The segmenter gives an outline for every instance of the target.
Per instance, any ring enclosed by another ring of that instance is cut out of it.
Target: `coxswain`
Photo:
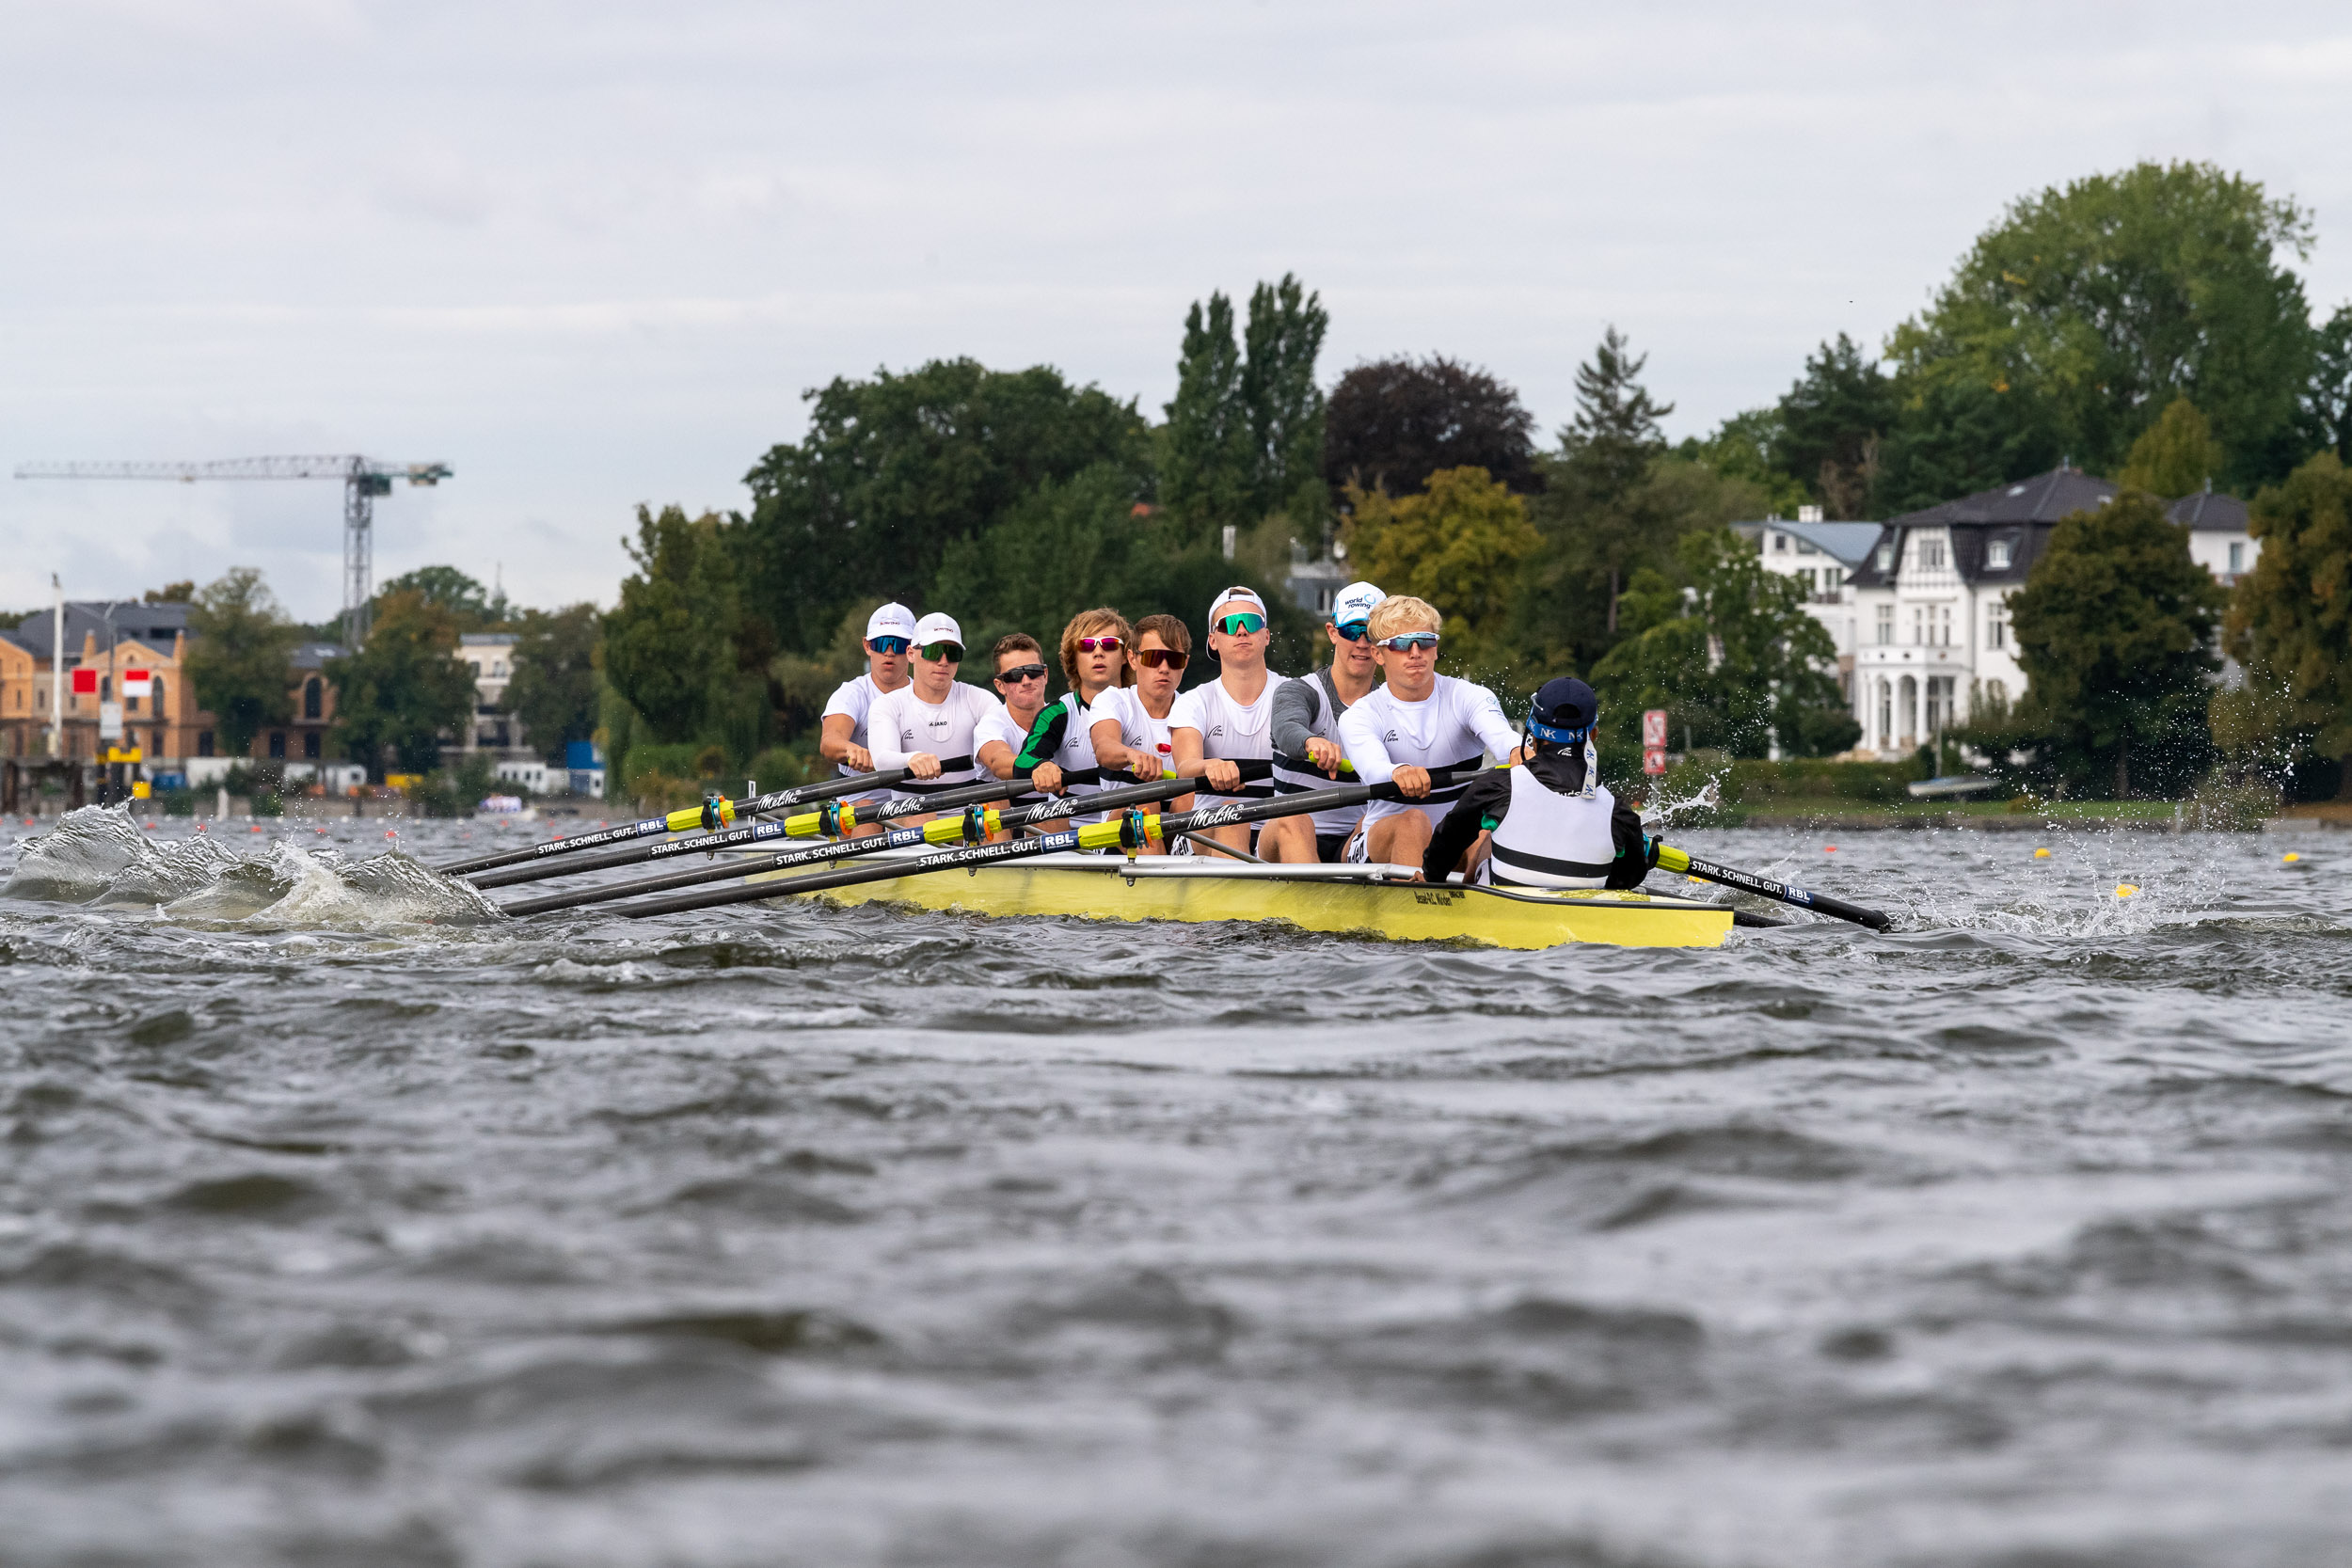
[[[1313,771],[1276,766],[1272,777],[1281,794],[1333,787],[1342,780],[1343,749],[1337,737],[1340,717],[1371,693],[1380,675],[1368,628],[1369,614],[1387,595],[1375,585],[1359,580],[1345,587],[1334,599],[1331,620],[1324,628],[1334,651],[1330,666],[1283,683],[1276,692],[1272,733],[1275,757],[1311,762]],[[1348,840],[1363,819],[1364,807],[1360,804],[1274,820],[1260,834],[1260,851],[1267,860],[1295,863],[1338,863]]]
[[[1198,795],[1203,809],[1222,802],[1270,799],[1275,792],[1271,780],[1242,785],[1237,762],[1271,759],[1273,695],[1286,678],[1265,667],[1265,654],[1270,636],[1266,608],[1256,592],[1245,586],[1227,587],[1213,598],[1209,615],[1208,653],[1219,664],[1219,677],[1178,695],[1168,721],[1178,774],[1203,774],[1208,787]],[[1248,850],[1251,826],[1238,823],[1209,830],[1207,836],[1231,848]]]
[[[1470,865],[1469,879],[1495,885],[1543,888],[1635,888],[1658,861],[1658,842],[1645,835],[1637,814],[1598,783],[1593,735],[1597,716],[1597,697],[1583,681],[1562,677],[1544,684],[1531,703],[1525,733],[1526,762],[1481,774],[1470,784],[1433,833],[1421,863],[1424,879],[1438,882],[1459,864]]]
[[[1016,760],[1016,770],[1028,772],[1037,789],[1058,794],[1066,787],[1076,793],[1092,793],[1102,788],[1087,713],[1103,691],[1133,683],[1125,654],[1133,640],[1133,629],[1117,610],[1099,608],[1079,612],[1062,630],[1059,647],[1060,664],[1069,688],[1061,697],[1042,707]]]
[[[1436,826],[1487,760],[1516,759],[1519,739],[1488,688],[1436,673],[1442,622],[1435,608],[1418,597],[1391,595],[1368,616],[1368,631],[1386,683],[1348,709],[1338,724],[1342,749],[1362,784],[1394,782],[1403,800],[1368,804],[1361,853],[1369,862],[1420,864]],[[1432,781],[1433,771],[1452,775],[1446,783]]]
[[[1190,630],[1179,617],[1165,613],[1146,616],[1135,623],[1136,646],[1128,652],[1134,685],[1105,688],[1089,706],[1087,717],[1095,758],[1104,773],[1122,772],[1147,782],[1174,772],[1174,749],[1169,727],[1181,677],[1190,659]],[[1167,812],[1190,810],[1192,797],[1184,795],[1155,809]],[[1141,847],[1138,852],[1151,854],[1166,852],[1153,842]]]
[[[911,684],[878,698],[868,715],[870,752],[878,768],[905,768],[912,776],[894,787],[896,796],[916,800],[974,782],[981,771],[976,753],[976,730],[998,705],[979,689],[955,679],[964,652],[960,626],[951,616],[937,612],[924,616],[914,628]],[[908,824],[924,818],[907,817]]]
[[[868,672],[838,686],[823,709],[818,748],[820,757],[836,765],[837,775],[847,777],[876,771],[869,747],[868,717],[873,704],[880,697],[908,686],[910,652],[916,620],[909,609],[895,602],[882,605],[869,616],[863,643]],[[876,791],[842,798],[842,803],[851,805],[876,804],[888,799],[888,791]],[[880,830],[868,826],[855,831],[860,834]]]

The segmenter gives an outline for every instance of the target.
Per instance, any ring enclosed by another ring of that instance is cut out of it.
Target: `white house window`
[[[1922,540],[1921,550],[1922,565],[1931,570],[1944,568],[1946,562],[1944,540],[1938,538]]]
[[[1999,649],[2006,647],[2006,622],[2002,609],[1996,606],[1988,610],[1986,632],[1987,648]]]
[[[1926,607],[1914,606],[1911,618],[1911,643],[1915,646],[1925,645],[1927,640],[1926,633]]]
[[[1895,550],[1893,545],[1881,545],[1876,553],[1876,569],[1883,574],[1892,572],[1895,565]]]
[[[1987,547],[1987,570],[2007,570],[2011,564],[2011,543],[2004,538],[1990,541]]]
[[[1879,605],[1876,610],[1877,642],[1881,645],[1892,645],[1895,640],[1895,607],[1891,605]]]
[[[1777,553],[1786,553],[1789,547],[1788,535],[1776,532],[1772,536],[1772,548]]]
[[[2244,571],[2244,544],[2233,542],[2228,548],[2228,570],[2233,575]]]

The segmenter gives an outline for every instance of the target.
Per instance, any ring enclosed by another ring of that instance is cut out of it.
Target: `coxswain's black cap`
[[[1585,682],[1569,676],[1548,681],[1535,694],[1531,705],[1528,731],[1534,738],[1564,744],[1583,741],[1597,715],[1597,696]]]

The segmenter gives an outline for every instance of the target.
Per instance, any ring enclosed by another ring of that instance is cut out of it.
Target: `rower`
[[[1422,862],[1423,879],[1441,881],[1457,863],[1469,863],[1469,879],[1498,886],[1635,889],[1658,861],[1659,842],[1645,835],[1639,816],[1598,783],[1593,734],[1597,716],[1597,697],[1583,681],[1562,677],[1544,684],[1531,703],[1526,730],[1527,762],[1482,774],[1470,783],[1433,833]]]
[[[1209,788],[1199,795],[1199,805],[1272,798],[1272,781],[1241,785],[1237,762],[1271,758],[1273,693],[1286,678],[1266,668],[1265,654],[1270,636],[1264,601],[1247,586],[1227,587],[1212,599],[1208,653],[1221,666],[1218,678],[1178,695],[1168,721],[1178,774],[1204,774]],[[1233,849],[1248,849],[1251,828],[1247,823],[1208,829],[1205,835]]]
[[[909,685],[908,656],[915,629],[915,618],[907,608],[895,602],[882,605],[869,615],[863,645],[868,662],[868,672],[838,686],[823,709],[818,752],[823,759],[835,764],[838,775],[848,777],[876,771],[868,743],[868,716],[876,699]],[[886,790],[841,798],[844,805],[876,804],[888,798]]]
[[[973,782],[982,772],[975,754],[977,728],[998,705],[977,687],[956,681],[956,674],[964,652],[960,626],[952,617],[937,612],[924,616],[914,629],[911,684],[878,699],[869,713],[870,752],[879,768],[904,768],[913,776],[895,786],[898,795],[917,799]],[[913,816],[900,819],[903,826],[928,818]]]
[[[1391,596],[1371,611],[1367,626],[1386,684],[1343,714],[1339,727],[1342,749],[1363,784],[1395,782],[1403,800],[1369,803],[1362,853],[1373,863],[1421,863],[1436,826],[1487,758],[1516,760],[1518,738],[1490,690],[1483,686],[1436,673],[1441,621],[1436,608],[1414,596]],[[1430,773],[1438,768],[1454,775],[1451,782],[1434,785]]]
[[[1017,757],[1044,704],[1048,672],[1040,643],[1026,633],[1014,632],[1000,638],[992,648],[993,683],[1001,701],[975,731],[977,759],[1000,780],[1013,777]]]
[[[1069,690],[1041,710],[1016,759],[1016,770],[1029,772],[1035,786],[1048,793],[1092,793],[1102,788],[1087,715],[1089,705],[1105,690],[1133,683],[1125,654],[1135,638],[1131,626],[1116,609],[1099,608],[1079,612],[1063,629],[1058,651]]]
[[[1175,615],[1154,613],[1135,623],[1136,644],[1129,656],[1135,685],[1104,689],[1088,710],[1089,729],[1096,762],[1104,772],[1123,771],[1145,783],[1174,773],[1174,752],[1169,726],[1181,677],[1190,659],[1190,629]],[[1170,801],[1160,810],[1177,812],[1190,809],[1191,796]],[[1166,852],[1158,843],[1148,843],[1137,851],[1148,855]]]
[[[1334,651],[1331,666],[1284,683],[1276,693],[1273,724],[1274,755],[1279,758],[1306,759],[1319,771],[1275,767],[1276,789],[1283,794],[1335,786],[1342,777],[1343,750],[1337,738],[1338,721],[1350,706],[1369,695],[1380,674],[1367,627],[1370,612],[1387,596],[1374,584],[1358,580],[1338,594],[1326,631]],[[1272,821],[1260,833],[1261,851],[1268,860],[1296,863],[1338,863],[1348,839],[1364,818],[1361,804]]]

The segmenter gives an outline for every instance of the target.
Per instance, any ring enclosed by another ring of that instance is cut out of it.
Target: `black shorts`
[[[1342,863],[1342,855],[1352,833],[1316,833],[1315,840],[1318,861],[1328,865]]]

